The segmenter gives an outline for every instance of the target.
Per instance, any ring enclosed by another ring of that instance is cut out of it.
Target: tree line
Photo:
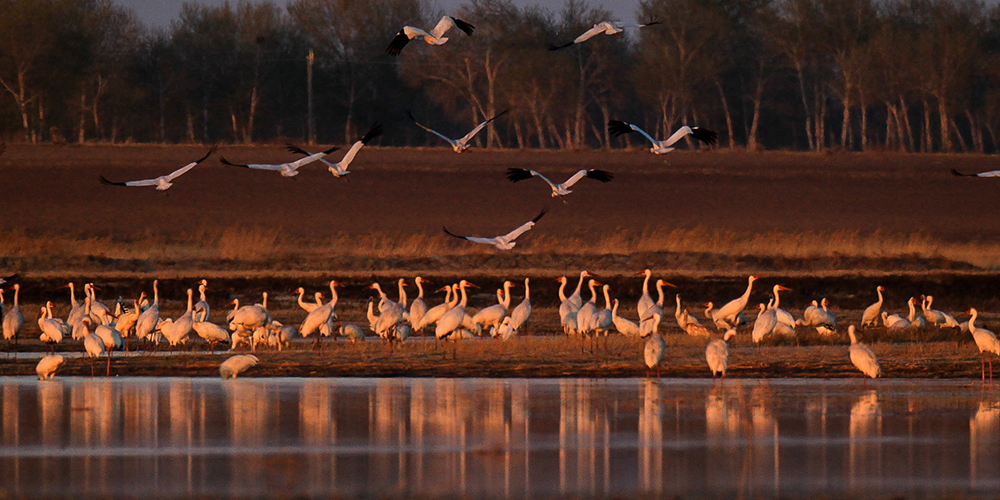
[[[506,109],[511,111],[475,140],[487,147],[569,149],[642,145],[636,137],[612,138],[605,127],[610,118],[635,123],[661,139],[684,123],[718,130],[720,147],[762,149],[942,152],[996,152],[1000,130],[1000,6],[969,0],[641,0],[636,21],[660,20],[663,24],[629,32],[626,36],[600,36],[556,52],[548,47],[570,40],[612,15],[581,0],[566,0],[556,13],[535,6],[519,7],[507,0],[470,0],[451,14],[477,26],[473,37],[453,30],[448,43],[436,48],[417,40],[396,59],[385,54],[385,47],[404,24],[430,29],[440,16],[425,0],[292,0],[285,8],[266,0],[209,6],[189,1],[167,28],[145,27],[132,11],[109,0],[0,0],[0,135],[11,141],[209,143],[246,143],[291,141],[352,142],[375,120],[385,124],[387,132],[380,144],[404,146],[443,145],[407,120],[407,109],[424,124],[457,138],[479,122]]]

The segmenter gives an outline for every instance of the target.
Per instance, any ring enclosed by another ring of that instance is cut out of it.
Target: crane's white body
[[[758,278],[752,275],[748,277],[748,285],[743,295],[731,301],[722,307],[716,310],[711,314],[718,327],[720,319],[721,320],[731,325],[728,329],[736,325],[736,316],[744,310],[749,300],[749,297],[752,291],[753,284]]]
[[[632,321],[617,315],[619,303],[618,299],[613,300],[612,312],[612,321],[617,331],[625,336],[634,337],[638,337],[640,334],[639,325]]]
[[[850,325],[848,329],[848,334],[851,341],[851,345],[849,349],[849,353],[852,364],[867,377],[876,378],[881,374],[880,365],[873,351],[866,345],[858,341],[856,335],[854,325]]]
[[[772,333],[778,323],[774,309],[767,309],[763,304],[759,304],[758,308],[759,312],[757,319],[755,321],[751,336],[753,343],[758,344],[768,335]]]
[[[878,297],[878,301],[865,309],[862,316],[862,327],[869,326],[876,326],[878,320],[880,316],[881,310],[883,303],[883,297],[882,293],[885,287],[879,286],[876,289]]]
[[[509,324],[511,329],[516,333],[520,330],[529,319],[532,312],[532,307],[530,295],[530,289],[529,278],[525,278],[524,282],[525,292],[525,297],[513,310],[510,315],[510,320]]]
[[[259,361],[257,357],[253,355],[235,355],[224,361],[220,366],[220,374],[223,379],[235,379],[241,373],[252,367],[257,365]]]
[[[43,356],[36,366],[36,372],[40,380],[51,380],[54,376],[58,368],[63,364],[65,360],[63,356],[54,354]]]
[[[3,338],[9,341],[17,336],[24,323],[24,317],[19,304],[19,295],[20,285],[16,283],[13,287],[14,292],[13,305],[3,314],[2,325]]]
[[[714,379],[718,373],[723,379],[728,366],[729,354],[728,341],[736,335],[736,330],[729,329],[724,335],[723,339],[717,339],[712,341],[707,345],[705,353],[707,363],[711,371]]]

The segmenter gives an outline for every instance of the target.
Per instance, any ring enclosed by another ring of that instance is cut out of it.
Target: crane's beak
[[[785,291],[792,291],[792,289],[779,285],[778,288],[778,290]]]

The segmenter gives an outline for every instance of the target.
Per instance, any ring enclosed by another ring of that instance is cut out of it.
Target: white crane
[[[556,51],[585,41],[600,34],[611,35],[617,35],[623,32],[625,28],[635,27],[640,28],[661,24],[660,21],[652,20],[644,24],[630,23],[626,23],[615,21],[604,21],[595,24],[588,30],[570,42],[560,45],[550,45],[549,51]]]
[[[16,343],[18,334],[24,323],[24,317],[19,304],[19,295],[20,285],[16,283],[13,287],[14,293],[13,304],[11,308],[4,313],[2,320],[2,332],[4,337],[8,342],[13,339]]]
[[[777,324],[776,312],[772,309],[767,309],[764,304],[759,304],[758,307],[759,312],[754,324],[751,337],[754,344],[759,345],[763,338],[773,332]]]
[[[456,238],[467,240],[476,243],[487,244],[495,246],[498,250],[510,250],[514,248],[516,244],[514,240],[532,228],[545,214],[547,210],[543,210],[533,219],[523,224],[509,233],[491,238],[485,237],[462,236],[452,233],[445,226],[443,229],[445,233]]]
[[[568,195],[572,192],[570,188],[583,178],[590,178],[605,183],[610,182],[614,177],[613,173],[604,170],[596,169],[582,169],[578,171],[565,181],[561,183],[557,184],[535,170],[531,170],[519,168],[508,168],[506,176],[510,181],[514,183],[534,177],[538,177],[548,184],[552,190],[551,197],[555,198]]]
[[[63,355],[51,354],[42,357],[36,366],[36,372],[40,380],[51,380],[60,366],[65,362]]]
[[[409,322],[416,330],[416,326],[419,325],[428,308],[424,299],[424,294],[423,283],[430,283],[418,275],[414,280],[418,291],[418,296],[411,302],[409,312]]]
[[[638,300],[637,305],[637,310],[640,318],[647,316],[646,312],[654,303],[653,299],[649,292],[649,283],[652,273],[650,269],[646,269],[636,274],[644,277],[642,289],[642,294]]]
[[[857,340],[855,325],[848,326],[848,332],[851,342],[849,350],[850,358],[853,365],[867,377],[876,378],[881,374],[879,363],[873,351],[866,345]]]
[[[299,169],[304,166],[318,161],[327,155],[339,149],[339,147],[333,147],[327,150],[310,154],[291,144],[286,145],[289,152],[296,153],[305,154],[306,156],[297,160],[280,164],[240,164],[232,163],[224,157],[220,157],[220,163],[229,166],[259,170],[279,171],[283,177],[294,177],[299,174]]]
[[[657,329],[656,329],[647,337],[644,347],[644,362],[650,371],[656,366],[657,372],[657,377],[660,378],[660,364],[662,360],[665,348],[665,342]],[[653,321],[657,326],[661,319],[659,313],[653,312]]]
[[[428,309],[415,326],[415,330],[421,330],[432,324],[437,322],[447,311],[457,303],[457,291],[453,301],[452,296],[453,286],[445,286],[437,290],[437,292],[445,291],[446,295],[444,302]]]
[[[727,330],[722,339],[717,339],[712,341],[707,345],[705,353],[707,364],[712,372],[713,382],[717,374],[724,380],[728,364],[729,354],[729,341],[737,334],[734,329]]]
[[[461,153],[467,150],[471,147],[470,141],[476,135],[488,124],[508,112],[507,109],[480,123],[470,132],[464,136],[458,139],[452,139],[430,128],[419,123],[413,116],[411,112],[407,109],[406,114],[408,118],[421,128],[439,137],[449,143],[456,153]]]
[[[676,306],[675,313],[675,319],[679,327],[686,330],[689,324],[693,324],[700,325],[699,320],[687,313],[687,309],[683,309],[680,294],[676,294],[675,297]]]
[[[108,307],[96,299],[96,291],[98,288],[92,283],[86,283],[84,286],[85,295],[90,299],[90,305],[88,314],[96,324],[105,324],[109,323],[112,317]]]
[[[916,299],[912,297],[908,300],[907,304],[909,308],[909,313],[906,319],[909,321],[911,329],[918,330],[926,330],[926,322],[924,316],[917,316],[915,309]]]
[[[83,340],[84,347],[88,357],[91,359],[92,377],[94,376],[94,360],[106,352],[103,341],[99,336],[94,333],[88,333]],[[89,324],[90,320],[91,319],[87,318],[80,323],[82,324]]]
[[[62,320],[58,318],[54,318],[52,312],[52,302],[48,301],[42,309],[42,313],[39,318],[38,322],[41,333],[39,339],[44,342],[49,344],[54,351],[54,344],[61,343],[64,337],[70,334],[70,327]]]
[[[525,292],[524,298],[514,309],[511,313],[509,325],[515,334],[523,327],[530,317],[532,310],[532,306],[530,296],[530,289],[529,278],[525,278],[524,282]]]
[[[889,314],[885,311],[882,311],[881,316],[884,325],[889,332],[898,333],[910,329],[911,325],[908,320],[896,314]]]
[[[774,298],[774,303],[772,307],[775,311],[777,321],[782,324],[791,329],[793,333],[796,325],[796,321],[790,313],[780,308],[780,298],[779,291],[791,291],[791,289],[775,284],[772,291]]]
[[[159,322],[158,286],[158,280],[154,280],[153,284],[154,296],[153,302],[150,307],[141,313],[138,318],[135,326],[136,336],[141,339],[145,339],[156,327]]]
[[[65,287],[69,288],[71,296],[70,301],[71,308],[66,320],[66,323],[70,325],[71,327],[76,325],[82,317],[87,313],[83,303],[78,302],[75,298],[75,284],[71,282]]]
[[[590,300],[583,303],[577,312],[577,324],[579,333],[586,334],[590,332],[591,322],[593,315],[597,313],[596,304],[597,295],[596,288],[602,284],[593,279],[587,284],[591,294]]]
[[[640,316],[640,334],[644,337],[651,333],[653,329],[652,313],[655,312],[662,318],[663,312],[663,306],[665,298],[663,288],[665,285],[676,289],[676,286],[661,279],[658,279],[655,284],[658,294],[658,299],[652,306],[648,308],[644,316]]]
[[[955,169],[951,169],[952,174],[956,176],[960,176],[981,177],[985,178],[990,177],[1000,177],[1000,170],[986,171],[977,173],[969,174],[960,173]]]
[[[605,308],[595,312],[591,319],[591,323],[588,329],[596,335],[594,336],[606,335],[613,325],[612,306],[609,293],[610,285],[604,284],[602,289],[605,300]]]
[[[562,300],[567,301],[571,304],[571,306],[578,310],[583,304],[581,293],[583,283],[585,278],[592,277],[597,277],[597,276],[584,269],[580,274],[577,287],[575,289],[574,293],[567,298]],[[562,288],[560,288],[561,300],[562,298]],[[563,278],[564,281],[567,278]]]
[[[338,334],[343,337],[348,339],[352,343],[365,340],[365,335],[363,329],[355,324],[345,323],[338,323],[339,327],[338,330]]]
[[[172,347],[185,343],[193,328],[194,319],[193,300],[193,290],[189,288],[187,292],[188,299],[185,313],[175,320],[167,319],[163,321],[160,327],[162,333]],[[257,306],[247,306],[250,307],[259,307]]]
[[[972,315],[968,323],[969,329],[980,352],[981,356],[982,379],[985,384],[985,359],[989,358],[990,374],[990,380],[992,383],[992,357],[987,356],[986,353],[992,353],[1000,356],[1000,342],[994,332],[985,329],[976,327],[975,322],[978,316],[978,312],[975,308],[971,308],[965,313]]]
[[[210,350],[214,352],[214,347],[217,342],[231,342],[231,338],[228,330],[218,325],[200,319],[193,322],[192,327],[196,334],[203,339],[209,344]],[[207,316],[199,306],[195,311],[198,318]]]
[[[723,329],[720,325],[720,320],[730,325],[724,329],[728,329],[736,326],[736,317],[743,311],[747,304],[752,290],[753,284],[760,277],[752,275],[748,277],[748,285],[743,295],[731,301],[719,309],[711,313],[711,317],[719,329]]]
[[[430,45],[442,45],[450,39],[443,36],[451,27],[456,27],[471,37],[475,29],[474,26],[462,20],[449,16],[443,16],[438,23],[429,33],[421,29],[410,26],[404,26],[397,34],[386,49],[386,53],[392,56],[398,56],[402,49],[408,44],[410,40],[421,37]]]
[[[467,303],[467,297],[466,288],[475,285],[463,279],[458,283],[458,290],[461,294],[461,298],[459,302],[442,316],[437,322],[435,330],[435,337],[439,340],[455,336],[456,332],[461,329],[466,315],[465,310]],[[458,353],[454,350],[458,346],[453,346],[453,357]],[[451,340],[458,340],[454,338]]]
[[[207,280],[203,279],[198,282],[199,297],[199,301],[194,304],[194,309],[199,312],[200,315],[196,318],[199,321],[204,322],[209,320],[210,311],[210,307],[207,302],[206,293],[205,293],[208,288]]]
[[[636,125],[617,120],[612,120],[608,122],[609,132],[616,137],[633,132],[638,132],[651,142],[653,146],[650,151],[659,155],[669,153],[675,149],[674,145],[683,138],[689,135],[693,138],[701,142],[711,145],[715,143],[718,136],[717,132],[699,127],[682,126],[664,141],[659,141],[655,139],[642,129]]]
[[[320,158],[321,162],[327,165],[328,169],[334,177],[340,178],[352,172],[348,168],[361,148],[366,145],[373,139],[382,135],[383,129],[381,125],[376,122],[372,126],[359,140],[353,143],[351,147],[339,163],[331,163],[324,158]],[[294,153],[306,155],[312,154],[300,148],[294,148],[290,147],[289,150]]]
[[[118,186],[138,187],[151,186],[155,186],[158,191],[165,191],[173,185],[173,181],[193,168],[205,160],[217,149],[214,146],[205,156],[174,171],[169,174],[149,179],[121,182],[111,182],[102,175],[99,177],[100,181],[106,184]]]
[[[503,319],[508,311],[511,299],[510,293],[510,289],[516,285],[508,280],[503,283],[502,295],[498,289],[498,303],[482,309],[472,316],[472,322],[479,325],[479,329],[485,329],[485,327],[496,327]]]
[[[223,362],[220,366],[220,374],[222,379],[235,379],[241,373],[252,367],[257,365],[259,361],[257,357],[253,355],[234,355]]]
[[[680,322],[686,324],[683,328],[689,335],[694,336],[705,337],[707,338],[711,336],[711,331],[706,327],[700,324],[694,317],[690,315],[687,309],[684,309],[682,313]]]
[[[619,303],[618,299],[614,299],[612,310],[612,321],[617,331],[625,336],[634,337],[638,337],[640,333],[638,324],[620,316],[617,313]]]
[[[324,304],[322,302],[323,297],[322,293],[316,292],[314,296],[315,302],[305,302],[303,299],[306,290],[302,287],[297,288],[293,294],[298,296],[297,303],[302,309],[308,313],[313,311]]]
[[[933,296],[921,296],[921,304],[924,315],[926,319],[936,326],[941,326],[953,328],[957,328],[961,326],[954,317],[942,311],[933,309],[932,307],[933,301]]]
[[[879,318],[883,302],[883,297],[882,292],[885,290],[883,286],[879,285],[876,289],[878,297],[878,301],[865,309],[862,316],[862,327],[869,326],[876,326]]]

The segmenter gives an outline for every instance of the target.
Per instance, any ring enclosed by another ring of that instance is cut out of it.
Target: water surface
[[[484,379],[168,379],[161,378],[61,379],[41,383],[27,378],[1,379],[0,496],[253,496],[271,494],[315,496],[370,494],[386,497],[516,497],[664,495],[719,497],[867,497],[900,494],[912,497],[1000,495],[1000,391],[964,381],[879,381],[866,387],[858,380],[727,380],[723,385],[704,380]]]

